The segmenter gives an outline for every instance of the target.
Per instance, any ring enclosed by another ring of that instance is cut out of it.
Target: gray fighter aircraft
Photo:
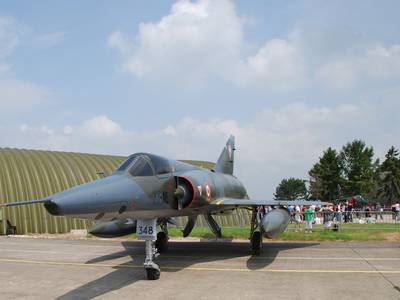
[[[112,175],[57,193],[43,199],[21,202],[6,203],[2,206],[10,206],[41,203],[51,215],[90,219],[97,221],[89,231],[92,235],[104,237],[114,237],[136,232],[138,238],[145,241],[145,257],[144,266],[147,278],[151,280],[158,279],[160,275],[160,268],[154,261],[155,257],[168,250],[168,223],[174,223],[174,217],[187,216],[189,220],[183,230],[183,236],[188,236],[192,230],[199,215],[203,215],[212,231],[217,237],[221,237],[221,229],[212,215],[240,208],[252,209],[250,235],[251,252],[258,255],[262,249],[262,237],[275,238],[285,230],[290,220],[290,216],[286,206],[291,205],[323,205],[321,201],[308,201],[302,200],[290,201],[259,199],[250,199],[244,186],[233,174],[235,144],[233,135],[228,140],[213,169],[208,170],[185,163],[146,153],[137,153],[132,155],[118,167]],[[262,213],[264,205],[275,208],[267,213]],[[157,225],[161,228],[157,235]]]

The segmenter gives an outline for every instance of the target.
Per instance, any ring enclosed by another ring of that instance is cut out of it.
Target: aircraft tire
[[[148,280],[158,280],[160,276],[160,270],[153,268],[147,268],[145,269],[146,273],[146,276]]]
[[[155,243],[155,247],[156,247],[159,253],[165,253],[168,249],[168,235],[164,232],[162,231],[157,234],[157,239]]]
[[[262,236],[260,231],[255,231],[251,237],[251,250],[253,255],[260,255],[262,248]]]

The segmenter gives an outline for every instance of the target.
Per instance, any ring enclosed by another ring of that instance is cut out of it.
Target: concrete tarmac
[[[142,265],[144,258],[144,243],[136,241],[71,240],[4,237],[0,237],[0,299],[186,299],[349,299],[400,299],[400,243],[376,242],[351,243],[333,242],[310,243],[292,242],[265,242],[263,255],[257,256],[249,256],[249,244],[244,242],[199,242],[171,241],[169,252],[157,258],[162,270],[160,281],[146,281]]]

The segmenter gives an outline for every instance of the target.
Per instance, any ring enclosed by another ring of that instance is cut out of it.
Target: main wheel
[[[159,279],[160,275],[160,270],[153,268],[147,268],[145,270],[146,272],[146,276],[148,280],[155,280]]]
[[[260,231],[256,231],[252,234],[251,239],[251,250],[253,255],[258,255],[261,253],[262,247],[262,236]]]
[[[168,249],[168,237],[166,233],[162,231],[157,234],[157,239],[155,243],[155,247],[156,247],[159,253],[163,253],[167,251]]]

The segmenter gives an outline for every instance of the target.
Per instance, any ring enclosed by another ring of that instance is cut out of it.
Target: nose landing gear
[[[151,280],[155,280],[159,279],[160,275],[160,267],[152,260],[159,255],[157,252],[154,241],[156,241],[157,225],[157,219],[138,219],[137,222],[137,229],[136,227],[137,239],[145,241],[145,256],[144,267],[146,274],[147,279]]]
[[[147,220],[143,220],[139,219],[137,222],[137,239],[145,241],[145,255],[146,253],[144,264],[145,273],[148,280],[155,280],[159,279],[161,271],[159,266],[153,261],[160,253],[165,253],[168,249],[168,233],[167,222],[163,220],[160,223],[161,231],[157,234],[157,219]]]
[[[152,240],[148,239],[145,240],[146,246],[146,256],[145,260],[144,265],[145,270],[147,279],[150,280],[155,280],[159,279],[160,275],[160,268],[157,264],[153,262],[153,258],[157,256],[156,251],[156,249]]]

